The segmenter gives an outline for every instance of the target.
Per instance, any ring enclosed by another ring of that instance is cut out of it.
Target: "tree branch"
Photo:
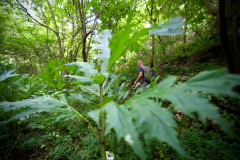
[[[146,5],[146,7],[148,11],[148,12],[150,16],[150,11],[147,4],[146,0],[144,0],[144,1]]]
[[[21,131],[18,137],[18,138],[15,143],[12,147],[10,151],[5,159],[6,160],[7,160],[13,148],[14,148],[17,143],[19,139],[22,134],[22,133]]]
[[[32,42],[27,39],[27,38],[22,32],[15,22],[15,21],[12,20],[19,31],[22,35],[28,42],[33,48],[37,54],[38,56],[38,54],[36,47],[31,43]]]
[[[218,9],[217,9],[211,4],[209,0],[203,0],[206,8],[209,13],[214,16],[217,16],[218,14]]]
[[[40,25],[44,27],[48,28],[54,32],[55,33],[57,32],[55,31],[51,28],[41,23],[34,18],[28,13],[27,9],[23,6],[22,5],[18,0],[16,0],[21,7],[23,8],[25,13],[36,22]]]
[[[92,28],[87,34],[87,36],[91,33],[88,46],[87,51],[86,55],[87,54],[88,55],[90,47],[91,37],[92,39],[93,32],[95,29],[97,24],[97,20],[99,16],[101,6],[102,2],[102,0],[101,1],[99,7],[98,12],[95,18]]]
[[[81,31],[81,26],[74,35],[75,38],[80,31]]]

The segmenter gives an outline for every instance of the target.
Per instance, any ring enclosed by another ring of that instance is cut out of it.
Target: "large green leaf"
[[[59,90],[63,88],[66,84],[65,85],[65,81],[62,75],[60,74],[61,70],[65,70],[67,69],[71,70],[75,68],[74,66],[64,66],[63,63],[65,59],[66,58],[63,58],[59,60],[59,58],[54,58],[56,59],[52,59],[47,63],[45,64],[44,68],[41,73],[38,74],[38,77],[41,78],[41,82],[42,82],[54,88],[55,89]]]
[[[116,79],[117,78],[116,74],[112,73],[110,74],[105,74],[106,76],[106,78],[103,84],[103,94],[104,96],[109,89]],[[100,96],[100,89],[98,84],[93,84],[90,86],[88,86],[80,85],[81,90],[82,89],[84,89],[91,93],[96,94],[94,95]]]
[[[96,74],[94,75],[96,76],[92,77],[93,81],[93,84],[103,84],[104,80],[105,82],[106,76],[109,74],[106,73],[104,74]]]
[[[8,78],[19,75],[20,74],[12,74],[15,70],[16,69],[8,70],[4,67],[2,69],[0,65],[0,81],[2,81]]]
[[[106,75],[106,79],[103,84],[103,95],[107,94],[106,93],[114,83],[115,82],[117,77],[118,77],[115,73],[111,72],[113,73],[109,73],[107,77]]]
[[[89,117],[93,119],[97,124],[99,127],[100,125],[100,113],[102,109],[95,109],[95,110],[88,112]]]
[[[82,89],[94,94],[98,96],[100,96],[100,89],[98,84],[93,84],[90,86],[86,86],[82,85],[78,86]]]
[[[20,101],[14,102],[1,102],[0,105],[1,110],[2,110],[5,112],[11,110],[20,109],[18,108],[26,107],[27,111],[21,112],[16,114],[6,121],[5,123],[7,123],[15,119],[18,119],[22,117],[28,116],[41,112],[45,112],[60,113],[56,118],[58,117],[58,119],[62,118],[62,120],[70,119],[74,119],[77,117],[84,120],[84,118],[81,114],[65,103],[61,101],[54,99],[50,97],[39,97],[41,98],[32,99],[28,99]]]
[[[199,74],[186,82],[184,86],[183,84],[182,87],[178,87],[185,90],[190,87],[192,91],[196,91],[197,92],[201,91],[203,93],[209,93],[213,94],[217,96],[226,95],[234,97],[240,98],[240,95],[235,92],[232,91],[232,88],[240,83],[240,77],[235,75],[229,74],[228,74],[226,69],[221,69],[223,70],[219,70],[205,71]]]
[[[119,142],[121,138],[125,138],[124,139],[128,145],[132,147],[133,151],[142,159],[146,159],[146,155],[145,155],[143,150],[141,144],[138,139],[138,134],[136,131],[132,121],[132,117],[130,113],[122,106],[115,103],[116,102],[111,101],[103,108],[107,118],[106,119],[106,128],[105,133],[106,135],[111,131],[109,130],[114,129],[116,133]],[[97,116],[96,114],[94,117]]]
[[[154,27],[149,31],[149,35],[158,35],[160,36],[165,35],[169,35],[173,36],[174,35],[183,34],[184,31],[179,29],[178,28],[182,26],[183,26],[183,22],[182,24],[183,18],[181,16],[177,16],[161,24],[158,24],[158,27]]]
[[[84,83],[90,83],[90,85],[93,81],[94,80],[89,77],[80,76],[76,75],[64,75],[65,77],[69,77],[71,79],[75,79],[77,81]]]
[[[109,59],[108,60],[108,64],[107,73],[111,68],[112,66],[119,58],[124,52],[126,49],[126,42],[130,39],[130,35],[132,32],[132,28],[136,26],[136,24],[127,24],[124,30],[115,34],[110,41],[109,48],[110,48],[112,53]]]
[[[108,59],[110,58],[111,50],[112,49],[108,48],[109,44],[109,39],[113,38],[112,37],[111,30],[105,29],[107,30],[104,30],[101,34],[100,33],[98,37],[94,37],[93,40],[100,43],[101,44],[97,44],[93,46],[97,48],[101,51],[96,57],[101,59],[102,60],[101,67],[101,73],[105,73],[107,71],[108,63]]]
[[[95,102],[91,102],[91,100],[87,97],[85,96],[84,98],[81,94],[71,93],[69,97],[67,98],[71,99],[75,99],[87,104],[95,108],[99,108],[99,104],[93,103]]]
[[[137,44],[136,41],[142,37],[148,35],[146,34],[153,35],[151,34],[158,35],[173,35],[182,34],[184,30],[177,29],[184,24],[182,22],[183,18],[179,16],[177,16],[167,21],[162,24],[157,25],[157,24],[152,25],[150,28],[145,28],[133,33],[133,28],[138,25],[136,24],[129,24],[131,23],[126,24],[125,29],[122,31],[115,34],[110,41],[109,47],[110,47],[112,53],[108,61],[107,73],[111,68],[112,66],[119,58],[119,57],[123,55],[128,47],[132,50],[134,46],[138,45]],[[132,36],[129,35],[133,34],[132,35]]]
[[[145,140],[149,145],[149,143],[153,137],[157,138],[159,141],[168,143],[169,145],[175,149],[184,156],[184,151],[178,142],[177,135],[175,129],[177,126],[174,120],[172,113],[168,111],[164,108],[159,107],[159,105],[153,100],[147,99],[143,99],[140,101],[135,101],[131,103],[132,110],[131,110],[133,117],[136,121],[135,123],[138,128],[140,133],[145,133]]]
[[[128,46],[130,47],[128,47],[131,52],[133,52],[133,51],[137,53],[139,53],[141,46],[141,45],[136,42],[138,41],[133,42],[133,43]]]
[[[75,74],[80,71],[81,71],[83,72],[85,77],[90,77],[90,78],[96,74],[97,73],[99,72],[95,69],[93,68],[95,68],[95,64],[91,63],[83,62],[72,62],[74,63],[65,64],[68,65],[73,65],[77,67],[76,71],[75,69]]]
[[[135,103],[144,99],[151,97],[155,97],[168,100],[173,102],[175,109],[180,110],[185,114],[190,115],[188,116],[194,117],[192,113],[197,112],[201,121],[205,124],[206,118],[215,119],[230,136],[235,136],[231,129],[230,125],[223,120],[217,112],[218,108],[212,104],[209,103],[207,99],[200,95],[198,92],[211,93],[217,93],[217,91],[220,93],[224,93],[224,91],[227,91],[227,94],[231,96],[233,95],[236,96],[236,93],[230,90],[234,85],[240,84],[240,80],[238,75],[229,75],[222,71],[216,70],[212,71],[207,71],[202,74],[198,75],[187,82],[180,85],[172,86],[176,79],[176,77],[172,76],[164,80],[156,86],[154,88],[143,91],[140,95],[135,96],[126,102],[125,107],[129,108]],[[209,89],[210,85],[214,83],[215,85],[213,90]],[[200,83],[202,87],[197,87]],[[196,86],[192,86],[195,82]],[[224,87],[221,85],[225,85]]]

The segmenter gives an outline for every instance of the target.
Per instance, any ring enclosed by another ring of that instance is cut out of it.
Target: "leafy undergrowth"
[[[207,125],[203,125],[199,120],[193,120],[190,119],[184,123],[187,125],[183,128],[182,133],[179,137],[182,145],[184,146],[188,153],[189,158],[183,158],[177,154],[169,147],[165,144],[155,144],[155,148],[152,148],[152,159],[159,157],[159,155],[164,159],[233,159],[237,159],[240,155],[238,151],[240,149],[239,140],[234,140],[230,138],[223,132],[215,121],[209,119]],[[206,50],[186,56],[180,57],[165,63],[156,65],[153,69],[155,73],[155,77],[159,77],[159,83],[169,75],[174,75],[179,77],[176,83],[181,83],[185,82],[202,71],[223,68],[227,68],[227,63],[223,54],[220,46],[216,46]],[[235,132],[240,136],[240,100],[235,98],[231,98],[227,96],[216,97],[210,94],[204,96],[212,103],[219,107],[219,111],[223,117],[231,123]],[[121,82],[124,82],[128,84],[128,89],[131,90],[130,95],[134,95],[136,91],[133,87],[133,84],[138,74],[138,68],[136,64],[138,59],[135,59],[126,65],[127,70],[119,70],[123,77]],[[176,116],[178,114],[172,110],[173,104],[169,101],[158,99],[155,100],[162,101],[164,107],[172,111],[180,125],[180,120],[183,116]],[[240,93],[240,86],[233,88],[236,92]],[[160,145],[160,151],[158,150]]]
[[[1,138],[1,155],[7,159],[56,159],[106,159],[106,151],[112,151],[116,159],[236,159],[239,155],[239,138],[235,135],[239,133],[239,116],[224,110],[218,112],[218,108],[208,101],[215,103],[215,99],[226,100],[238,104],[236,97],[239,98],[239,94],[231,90],[233,86],[239,85],[240,77],[236,75],[228,74],[225,69],[212,71],[225,63],[216,62],[208,57],[214,53],[207,54],[203,56],[191,55],[188,62],[186,57],[167,63],[160,69],[156,67],[154,69],[160,81],[156,78],[146,90],[128,91],[137,70],[134,63],[125,67],[130,70],[122,70],[118,76],[110,71],[120,57],[125,53],[126,47],[132,44],[138,39],[146,34],[169,35],[181,34],[182,30],[176,29],[182,25],[182,17],[176,17],[162,24],[136,32],[131,29],[137,24],[130,24],[132,9],[129,13],[129,20],[124,30],[114,35],[111,34],[111,30],[106,30],[93,39],[100,43],[94,46],[102,51],[96,57],[102,62],[99,68],[94,63],[76,62],[64,65],[63,60],[53,59],[46,64],[42,74],[29,77],[25,75],[10,75],[14,71],[3,69],[0,88],[2,92],[6,90],[0,103],[1,111]],[[71,73],[65,76],[59,73],[63,70],[67,70]],[[204,70],[212,70],[200,73]],[[222,119],[221,114],[226,120]]]
[[[221,68],[225,68],[227,67],[227,63],[224,55],[222,51],[221,46],[217,46],[210,48],[197,53],[193,53],[190,55],[179,57],[171,61],[166,62],[162,64],[158,64],[157,66],[158,70],[155,70],[156,74],[157,75],[161,76],[162,80],[163,79],[167,76],[166,75],[187,76],[184,80],[186,80],[195,75],[205,70],[209,70]]]

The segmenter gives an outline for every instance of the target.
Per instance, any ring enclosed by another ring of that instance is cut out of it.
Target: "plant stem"
[[[179,126],[178,139],[180,136],[181,131],[183,123],[183,122],[185,118],[185,116],[184,114],[181,120],[180,126]]]
[[[51,119],[50,121],[51,125],[50,123],[51,126],[51,130],[52,138],[52,147],[51,151],[53,152],[53,129]],[[53,160],[53,154],[51,157],[51,160]]]
[[[109,135],[107,136],[109,143],[110,147],[114,155],[114,159],[118,160],[117,159],[117,155],[116,157],[115,151],[112,145],[110,140]]]
[[[72,109],[77,115],[77,117],[81,119],[87,123],[89,124],[87,125],[91,128],[90,129],[93,133],[98,142],[100,142],[99,136],[97,134],[89,121],[85,118],[77,111],[66,103],[65,103],[61,101],[58,101],[64,104],[68,107]]]
[[[106,156],[105,145],[105,136],[104,134],[105,130],[105,126],[104,113],[102,109],[101,116],[101,139],[100,141],[101,145],[100,143],[101,147],[101,156],[102,160],[106,160]],[[102,84],[99,84],[100,90],[100,108],[103,108],[103,91]]]
[[[124,159],[126,159],[126,154],[124,146],[124,141],[123,138],[121,144],[123,149],[124,155]]]
[[[5,125],[7,140],[8,140],[8,136],[9,138],[8,133],[8,127],[6,122]],[[5,111],[5,121],[7,121],[7,115]]]
[[[16,129],[16,125],[14,120],[14,135],[17,136]]]
[[[5,159],[6,160],[7,160],[12,150],[15,146],[17,143],[19,139],[22,134],[22,132],[21,132],[18,137],[15,143],[12,147],[7,156]]]
[[[47,136],[46,134],[46,137],[47,147],[50,152],[50,148]],[[44,127],[46,133],[47,130],[46,127],[45,129]]]
[[[186,120],[185,125],[185,129],[188,129],[188,118],[189,117],[185,116],[185,122]]]
[[[166,145],[168,144],[165,144],[165,159],[167,156],[167,146]]]
[[[60,121],[58,121],[58,128],[60,135],[61,133],[61,128]]]
[[[160,142],[159,149],[159,159],[161,160],[161,144]]]

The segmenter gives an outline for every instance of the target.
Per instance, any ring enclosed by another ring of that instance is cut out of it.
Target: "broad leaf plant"
[[[56,120],[60,121],[64,120],[75,119],[86,122],[99,143],[101,150],[101,158],[106,160],[105,140],[106,136],[114,129],[118,140],[124,139],[125,141],[141,159],[146,159],[147,155],[144,153],[143,148],[139,139],[139,134],[144,135],[144,141],[148,144],[154,138],[169,145],[179,153],[184,156],[185,152],[178,141],[176,128],[177,126],[173,114],[157,104],[152,97],[169,100],[173,103],[176,110],[180,110],[186,115],[195,118],[193,113],[197,113],[202,123],[206,123],[206,118],[214,119],[230,136],[234,137],[235,135],[227,121],[223,120],[217,111],[217,107],[210,103],[202,94],[211,94],[216,96],[225,95],[240,98],[239,94],[232,91],[232,87],[240,84],[240,76],[228,74],[226,70],[220,70],[206,71],[199,74],[182,84],[178,85],[175,82],[177,77],[173,76],[168,77],[160,83],[155,85],[151,88],[143,91],[139,94],[135,95],[127,100],[124,104],[120,105],[113,100],[117,97],[108,98],[107,92],[115,80],[117,76],[110,72],[111,68],[115,63],[125,52],[128,48],[137,45],[137,40],[146,35],[173,35],[182,34],[183,30],[177,29],[183,25],[182,20],[184,18],[177,16],[161,24],[154,24],[150,27],[135,31],[134,28],[138,24],[132,24],[131,21],[134,10],[135,4],[129,12],[127,23],[124,30],[113,35],[111,34],[111,30],[105,30],[98,36],[93,39],[100,44],[94,46],[102,52],[95,56],[101,60],[101,67],[99,72],[94,63],[78,62],[71,63],[66,65],[72,65],[77,67],[73,75],[64,75],[77,82],[81,82],[79,86],[81,89],[99,96],[100,104],[96,104],[80,94],[75,93],[71,94],[71,98],[77,99],[96,108],[87,114],[97,123],[101,129],[101,135],[98,134],[88,119],[72,107],[68,105],[66,98],[61,94],[59,100],[49,96],[44,96],[33,99],[28,99],[15,102],[0,102],[0,108],[5,112],[27,106],[25,111],[15,115],[6,121],[2,122],[2,125],[19,118],[41,112],[48,112],[57,113]],[[12,71],[1,75],[1,80],[15,75],[9,75]],[[83,76],[76,75],[79,71],[85,74]]]

